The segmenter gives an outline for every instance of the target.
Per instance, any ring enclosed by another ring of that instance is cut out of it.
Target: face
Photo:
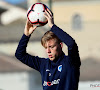
[[[58,44],[54,39],[51,39],[45,43],[45,46],[46,52],[50,60],[53,61],[54,60],[61,55],[62,51],[62,43]]]

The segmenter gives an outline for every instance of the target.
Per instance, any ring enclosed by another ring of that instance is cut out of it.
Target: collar
[[[61,62],[65,55],[64,52],[58,57],[58,58],[52,61],[50,59],[50,61],[52,65],[57,65]]]

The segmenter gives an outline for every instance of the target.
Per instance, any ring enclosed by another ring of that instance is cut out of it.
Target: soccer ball
[[[45,9],[46,11],[48,7],[44,4],[42,3],[37,3],[33,4],[28,10],[27,13],[27,17],[30,23],[36,26],[45,26],[43,25],[47,24],[48,20],[47,19],[44,15],[45,13]]]

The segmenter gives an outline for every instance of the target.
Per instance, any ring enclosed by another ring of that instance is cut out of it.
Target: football
[[[47,24],[48,21],[44,15],[45,13],[45,9],[46,11],[48,7],[44,4],[42,3],[36,3],[32,5],[31,5],[27,12],[27,17],[30,23],[36,26],[45,26],[43,25]]]

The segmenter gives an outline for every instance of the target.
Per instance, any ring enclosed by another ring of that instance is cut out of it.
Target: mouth
[[[48,55],[49,58],[52,58],[52,55]]]

